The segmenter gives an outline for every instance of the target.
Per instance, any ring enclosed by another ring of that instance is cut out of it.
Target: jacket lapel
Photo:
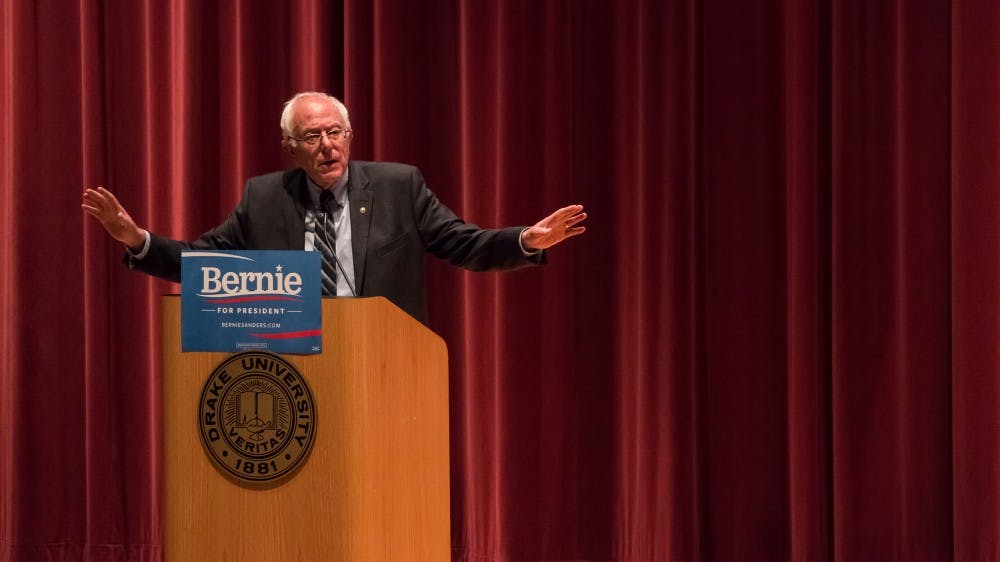
[[[372,203],[373,193],[369,188],[369,182],[361,167],[351,162],[349,166],[348,191],[352,237],[352,247],[355,277],[355,286],[358,296],[363,295],[366,255],[368,244],[369,233],[373,211]]]
[[[308,197],[306,178],[304,171],[300,168],[289,170],[283,174],[283,185],[295,205],[286,211],[291,216],[286,216],[286,223],[289,227],[285,230],[287,234],[286,244],[288,249],[304,250],[305,232],[305,222],[306,204]]]

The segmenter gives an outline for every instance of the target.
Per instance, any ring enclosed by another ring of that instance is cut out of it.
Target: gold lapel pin
[[[362,206],[359,210],[360,214],[365,215],[367,210],[366,207]]]

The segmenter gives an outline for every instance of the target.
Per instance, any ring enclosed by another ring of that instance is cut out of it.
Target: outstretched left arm
[[[570,205],[556,211],[533,226],[524,230],[521,235],[522,246],[527,250],[543,250],[558,244],[571,237],[581,234],[585,231],[585,227],[580,225],[587,217],[582,205]]]

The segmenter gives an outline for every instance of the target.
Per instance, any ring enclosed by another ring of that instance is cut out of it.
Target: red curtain
[[[191,238],[220,221],[235,203],[246,177],[289,166],[279,150],[280,104],[298,90],[321,89],[345,98],[355,131],[353,157],[418,164],[438,196],[463,217],[484,226],[528,224],[564,204],[583,202],[589,211],[588,233],[552,250],[549,266],[507,274],[470,274],[433,261],[428,272],[432,327],[450,343],[453,559],[463,561],[1000,561],[1000,238],[999,213],[1000,79],[995,74],[1000,7],[990,0],[868,2],[861,0],[407,1],[12,0],[0,4],[0,519],[0,560],[160,560],[158,299],[178,286],[131,273],[120,264],[122,250],[78,209],[83,186],[108,185],[139,221],[160,234]]]

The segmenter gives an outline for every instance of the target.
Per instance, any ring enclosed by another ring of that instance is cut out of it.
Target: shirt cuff
[[[149,231],[145,231],[145,240],[141,251],[137,252],[133,251],[134,250],[126,245],[126,252],[130,255],[132,259],[140,260],[145,257],[148,252],[150,248],[151,242],[151,237]]]
[[[524,232],[529,229],[526,227],[519,233],[518,240],[519,246],[524,256],[533,256],[542,251],[538,249],[530,250],[526,249],[523,243],[522,239]]]

